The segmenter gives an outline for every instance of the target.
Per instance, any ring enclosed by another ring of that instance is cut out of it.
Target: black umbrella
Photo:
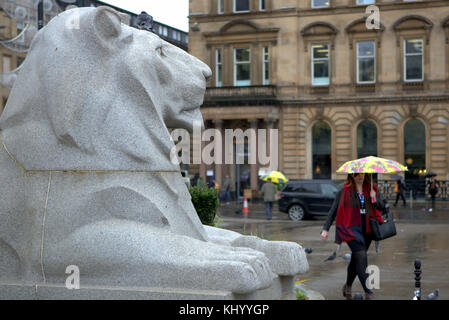
[[[437,174],[432,172],[427,173],[424,177],[427,178],[433,177],[438,175]]]

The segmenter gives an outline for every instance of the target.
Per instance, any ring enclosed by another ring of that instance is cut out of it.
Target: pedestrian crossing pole
[[[414,271],[415,277],[415,283],[414,300],[421,300],[421,282],[420,284],[421,278],[421,272],[422,274],[421,267],[421,262],[419,259],[415,259],[414,265],[415,269]]]
[[[44,25],[44,8],[43,4],[44,0],[39,0],[37,11],[37,20],[38,30],[42,29]]]

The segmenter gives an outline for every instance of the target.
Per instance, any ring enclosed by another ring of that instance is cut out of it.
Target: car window
[[[306,184],[302,184],[298,185],[298,191],[296,192],[307,193],[320,193],[319,187],[317,184],[311,183],[304,183]]]
[[[290,192],[303,193],[316,194],[321,193],[321,191],[318,184],[312,183],[297,183],[293,184],[290,184],[286,186],[283,190],[283,192]]]
[[[335,195],[338,191],[337,187],[331,184],[327,184],[323,183],[322,185],[321,183],[321,193],[326,196],[335,196]]]

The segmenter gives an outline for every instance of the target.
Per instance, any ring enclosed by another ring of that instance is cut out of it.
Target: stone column
[[[270,132],[274,127],[274,119],[268,118],[269,119],[265,119],[267,131],[267,139],[266,143],[267,149],[267,155],[268,153],[271,157],[272,156],[270,151],[271,143],[272,143],[270,137]]]
[[[222,178],[223,164],[222,166],[223,160],[223,153],[224,137],[223,124],[223,120],[219,119],[215,119],[217,120],[213,120],[214,126],[215,124],[215,129],[218,130],[221,135],[221,139],[218,139],[221,143],[222,144],[217,144],[217,139],[218,138],[214,138],[214,151],[216,163],[215,164],[215,180],[219,185],[221,188],[223,179]]]
[[[200,166],[199,173],[201,178],[205,183],[206,181],[206,165],[203,161],[202,157],[202,153],[205,146],[205,142],[202,139],[202,136],[203,132],[202,130],[200,138],[201,140],[200,142],[197,142],[201,144],[200,150],[201,150],[199,157],[200,156]],[[205,124],[206,126],[206,122],[205,120]]]
[[[257,123],[257,119],[251,119],[250,121],[249,119],[251,129],[255,131],[256,133],[256,139],[252,142],[255,146],[251,145],[251,150],[247,150],[250,152],[255,152],[256,158],[256,163],[254,164],[250,164],[251,176],[250,182],[251,188],[254,197],[256,191],[258,190],[258,177],[257,148],[257,127],[258,129]]]

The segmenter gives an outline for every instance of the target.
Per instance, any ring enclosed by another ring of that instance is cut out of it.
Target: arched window
[[[405,174],[406,179],[417,179],[423,174],[426,167],[425,161],[426,155],[426,137],[425,126],[421,121],[416,119],[412,119],[407,122],[404,127],[404,161],[408,168],[408,170]]]
[[[326,122],[320,121],[315,124],[312,129],[312,150],[313,172],[313,179],[331,179],[331,128]]]
[[[369,120],[364,120],[358,125],[357,130],[357,158],[361,158],[369,156],[377,156],[377,130],[376,126],[373,121]]]

